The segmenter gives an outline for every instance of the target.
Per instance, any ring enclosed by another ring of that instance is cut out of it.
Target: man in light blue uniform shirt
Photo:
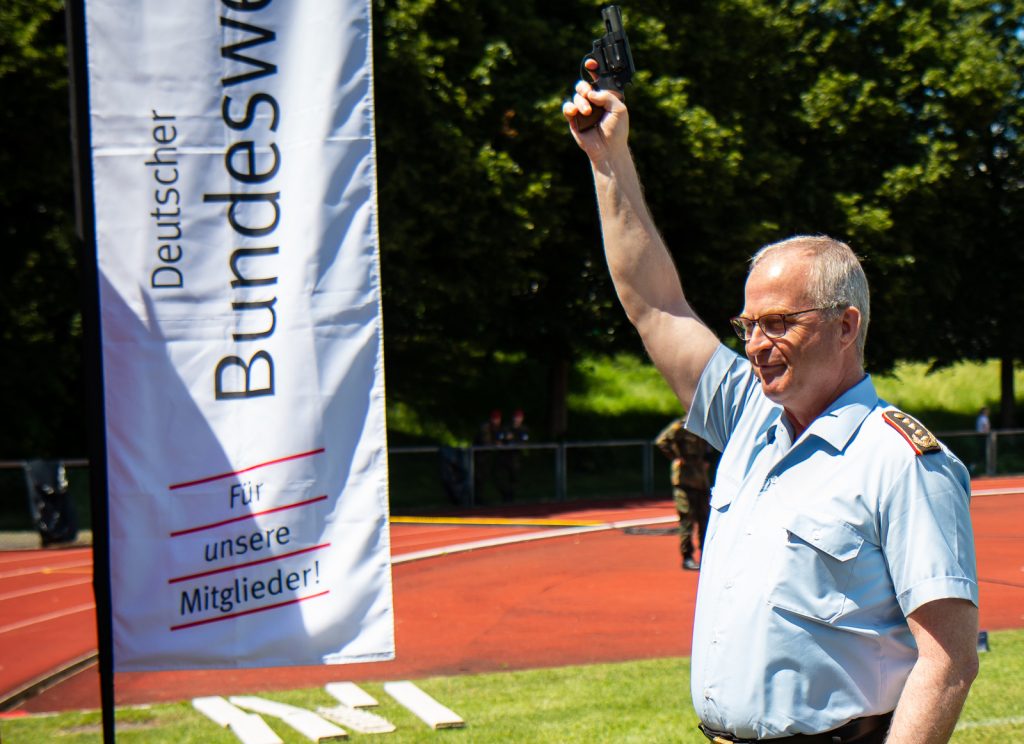
[[[694,631],[692,693],[697,714],[708,727],[754,738],[829,731],[853,719],[893,711],[918,654],[905,617],[927,602],[951,596],[977,602],[973,544],[967,507],[968,474],[962,464],[940,448],[920,455],[883,416],[884,405],[867,376],[839,397],[796,439],[780,407],[765,397],[751,364],[721,346],[704,371],[690,410],[689,428],[724,452],[712,498],[712,513],[700,584]]]
[[[689,411],[687,427],[723,452],[713,493],[695,614],[691,695],[703,732],[712,742],[792,742],[802,744],[930,744],[948,741],[977,670],[977,579],[969,510],[969,478],[965,467],[916,420],[879,400],[862,364],[870,310],[867,282],[858,260],[846,244],[820,236],[801,236],[762,248],[753,259],[745,288],[743,313],[732,321],[744,344],[745,359],[725,348],[689,307],[671,256],[653,224],[627,144],[628,114],[619,97],[580,81],[575,98],[562,107],[575,139],[592,161],[607,262],[620,299],[652,359]],[[598,126],[581,133],[574,118],[596,105],[606,110]]]

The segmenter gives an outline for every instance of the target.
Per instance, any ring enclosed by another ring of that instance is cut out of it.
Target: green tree
[[[810,129],[805,155],[818,154],[832,168],[830,197],[843,213],[848,233],[870,245],[869,270],[875,271],[876,339],[881,339],[887,362],[895,358],[933,360],[940,366],[962,359],[1002,359],[1002,425],[1014,426],[1013,364],[1024,352],[1024,334],[1015,318],[1024,258],[1022,251],[1021,103],[1024,50],[1022,43],[1024,3],[971,0],[907,3],[894,1],[873,3],[835,2],[815,4],[813,22],[820,30],[822,59],[829,61],[803,97],[803,117]]]
[[[1023,354],[1024,334],[1014,316],[1021,262],[1020,98],[1022,1],[995,3],[973,0],[694,0],[637,0],[623,9],[639,72],[627,94],[632,114],[632,144],[655,218],[673,252],[693,304],[717,333],[728,338],[727,318],[741,308],[745,260],[759,245],[800,232],[824,232],[848,241],[863,255],[874,292],[869,367],[885,371],[896,359],[1003,359],[1006,372]],[[603,261],[589,169],[561,121],[560,102],[570,94],[579,61],[600,31],[600,0],[504,3],[497,0],[373,0],[377,143],[386,361],[390,398],[467,435],[490,406],[527,405],[532,417],[543,410],[551,435],[575,434],[564,413],[572,363],[588,352],[643,351],[615,298]],[[5,181],[0,193],[5,243],[0,274],[0,331],[6,368],[0,387],[8,422],[0,437],[5,457],[83,452],[77,259],[72,248],[71,177],[63,17],[60,0],[8,0],[0,10],[0,95],[8,105],[0,116]],[[1012,387],[1007,386],[1002,413],[1012,413]]]
[[[570,363],[586,352],[642,349],[619,308],[603,265],[589,167],[569,136],[559,110],[578,73],[576,65],[601,30],[598,2],[501,4],[492,0],[445,2],[378,0],[375,44],[381,188],[380,195],[386,340],[390,395],[425,402],[425,389],[442,405],[457,400],[473,370],[483,390],[499,359],[530,360],[543,367],[550,435],[566,432],[565,405]],[[655,215],[677,257],[693,304],[720,334],[729,334],[726,319],[740,307],[744,261],[758,244],[787,235],[795,224],[823,224],[816,209],[811,220],[791,204],[793,193],[803,196],[796,128],[807,129],[793,108],[820,60],[809,53],[794,63],[789,52],[799,41],[800,23],[778,21],[766,2],[637,3],[624,11],[640,72],[628,94],[633,112],[635,149]],[[828,225],[841,224],[836,208]]]
[[[697,277],[686,285],[709,321],[721,312],[705,291],[719,294],[732,285],[741,255],[761,243],[799,232],[826,232],[849,242],[863,255],[874,292],[869,368],[884,372],[898,359],[925,359],[944,365],[959,359],[1003,359],[1003,426],[1013,425],[1013,362],[1022,357],[1024,337],[1015,317],[1021,269],[1021,159],[1022,3],[936,0],[929,2],[830,0],[735,0],[726,3],[650,4],[645,49],[656,52],[633,119],[645,138],[633,140],[653,209],[685,273]],[[713,257],[709,268],[689,253]],[[669,130],[651,116],[676,120]],[[728,283],[712,278],[716,266]]]
[[[592,209],[579,206],[590,186],[586,169],[559,116],[561,101],[574,80],[575,64],[590,47],[586,35],[573,38],[564,31],[590,15],[580,3],[502,3],[480,0],[446,2],[378,0],[375,4],[375,60],[385,334],[389,395],[453,418],[460,416],[471,426],[496,401],[514,405],[517,392],[501,390],[529,371],[549,391],[546,400],[551,434],[563,434],[569,366],[580,350],[608,347],[624,327],[595,247],[600,244]],[[501,372],[510,359],[517,362],[511,376]],[[474,382],[481,395],[466,394]]]
[[[914,139],[918,158],[888,172],[879,196],[889,204],[899,239],[914,246],[912,269],[917,287],[924,287],[921,342],[913,351],[919,358],[933,358],[942,365],[962,359],[1000,359],[1002,367],[1001,425],[1009,428],[1016,424],[1013,366],[1024,354],[1024,332],[1017,319],[1024,265],[1024,152],[1021,138],[1024,55],[1022,44],[1024,2],[988,3],[974,1],[938,6],[920,15],[910,37],[933,39],[928,49],[914,49],[917,75],[907,79],[903,94],[916,108]]]
[[[0,171],[4,176],[0,189],[0,228],[3,232],[3,249],[0,253],[0,335],[4,370],[0,378],[0,399],[3,403],[4,425],[0,430],[0,450],[4,457],[28,457],[84,454],[83,391],[80,386],[80,297],[73,240],[73,214],[64,18],[60,0],[6,0],[0,8],[0,100],[5,101],[0,113]]]

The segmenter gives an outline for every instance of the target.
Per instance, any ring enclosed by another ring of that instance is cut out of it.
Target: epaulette
[[[912,416],[897,410],[886,410],[882,415],[885,421],[898,431],[911,446],[917,455],[921,455],[942,450],[941,446],[933,434]]]

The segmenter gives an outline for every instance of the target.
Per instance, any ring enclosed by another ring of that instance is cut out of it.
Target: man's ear
[[[856,344],[862,320],[861,312],[858,308],[850,306],[844,309],[840,319],[840,339],[843,347]]]

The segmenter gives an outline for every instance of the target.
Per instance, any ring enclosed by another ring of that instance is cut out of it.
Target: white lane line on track
[[[559,529],[553,529],[452,545],[428,550],[418,551],[392,557],[392,564],[398,564],[486,548],[594,532],[622,529],[629,527],[673,523],[678,522],[678,515],[627,520],[597,525]]]
[[[4,594],[0,594],[0,601],[15,599],[27,596],[34,594],[43,593],[55,590],[79,586],[92,583],[92,577],[85,577],[78,579],[74,579],[63,582],[34,587],[22,590],[9,592]]]
[[[982,489],[972,489],[971,494],[974,496],[990,496],[1001,495],[1024,494],[1024,488],[1018,487],[1014,488],[1004,488]]]
[[[35,616],[31,618],[4,626],[0,626],[0,635],[34,625],[41,623],[64,618],[65,617],[87,611],[92,611],[96,608],[94,603],[88,603],[69,608],[59,611]]]
[[[22,568],[0,573],[0,580],[9,578],[13,578],[38,574],[48,574],[57,573],[73,569],[83,568],[92,566],[92,559],[75,563],[55,564],[51,563],[34,567]]]

